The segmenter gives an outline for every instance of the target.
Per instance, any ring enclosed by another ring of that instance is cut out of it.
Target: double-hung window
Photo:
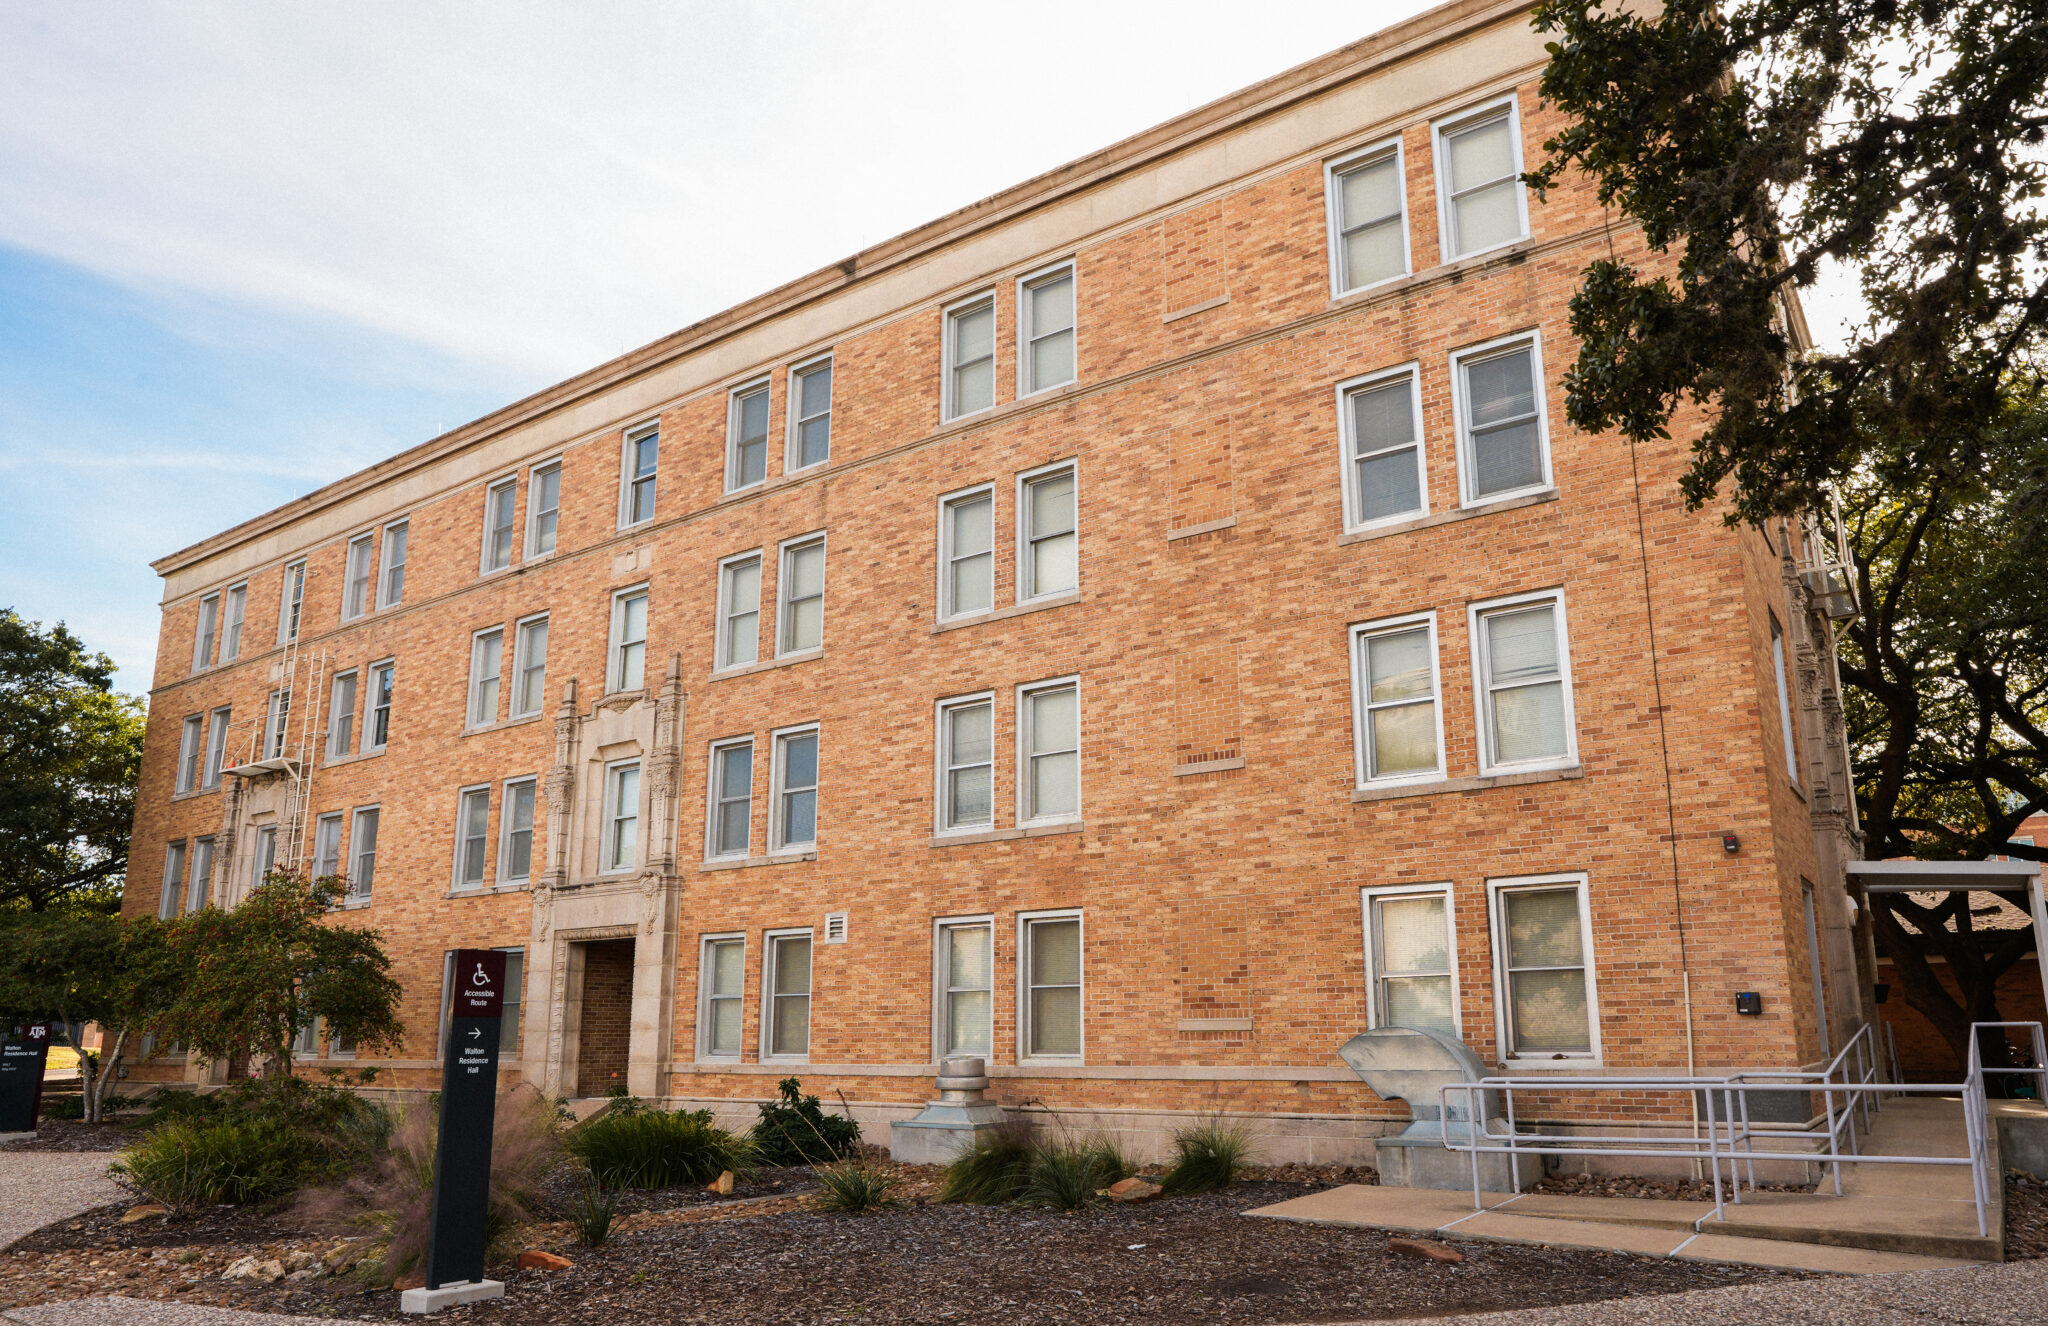
[[[281,645],[298,638],[306,575],[306,563],[301,559],[288,565],[283,570],[277,643]]]
[[[643,688],[648,606],[648,592],[645,586],[616,592],[613,598],[607,688],[608,693],[636,690]]]
[[[655,514],[656,482],[659,442],[659,424],[649,424],[625,433],[623,445],[620,511],[619,523],[621,528],[635,526],[653,518]]]
[[[732,391],[729,404],[726,492],[732,492],[763,482],[766,477],[770,401],[769,382],[763,380]]]
[[[1360,785],[1430,780],[1442,776],[1442,732],[1435,615],[1426,613],[1352,627],[1357,776]]]
[[[1437,1030],[1457,1038],[1459,1032],[1450,893],[1448,884],[1363,889],[1369,1025],[1376,1028],[1396,1026]]]
[[[1526,206],[1522,190],[1519,133],[1512,101],[1494,104],[1462,119],[1436,124],[1434,131],[1442,247],[1446,260],[1467,256],[1519,240],[1527,234]]]
[[[821,534],[789,541],[782,546],[778,588],[779,599],[777,653],[786,654],[819,648],[822,644],[822,627],[824,608],[826,541]]]
[[[1481,724],[1482,774],[1522,768],[1568,766],[1576,760],[1568,645],[1562,594],[1553,591],[1473,606],[1471,612]]]
[[[966,301],[945,312],[943,421],[951,421],[991,408],[995,402],[995,304],[993,294],[985,294]]]
[[[1083,1051],[1083,951],[1082,918],[1078,911],[1020,915],[1020,1043],[1024,1060],[1079,1059]]]
[[[533,467],[529,475],[525,556],[531,558],[552,554],[557,544],[562,472],[562,465],[559,460]]]
[[[232,586],[226,591],[224,624],[220,652],[220,661],[224,663],[239,657],[244,622],[246,613],[247,585],[243,583]]]
[[[698,1058],[739,1058],[742,1046],[742,1020],[745,972],[745,939],[738,934],[706,935],[701,942]]]
[[[471,889],[483,887],[486,876],[490,790],[487,785],[462,790],[459,795],[455,858],[454,887],[458,889]]]
[[[632,870],[639,863],[637,853],[640,766],[637,760],[608,766],[606,774],[602,855],[604,873],[618,873]]]
[[[935,926],[936,1058],[951,1055],[989,1055],[992,1050],[991,1019],[993,986],[992,921],[984,917],[939,921]]]
[[[1538,343],[1532,335],[1522,335],[1461,351],[1453,357],[1459,440],[1459,463],[1463,501],[1467,506],[1539,492],[1550,487],[1550,463],[1541,389],[1543,380]]]
[[[1405,208],[1404,161],[1399,142],[1379,145],[1331,164],[1327,170],[1326,193],[1331,249],[1333,294],[1340,295],[1407,274],[1410,264]]]
[[[942,701],[937,709],[937,828],[941,832],[987,829],[993,825],[993,697],[985,694]]]
[[[264,744],[260,758],[273,759],[281,757],[284,753],[291,712],[291,690],[281,689],[270,693],[267,710]]]
[[[218,593],[202,597],[200,602],[191,671],[197,672],[211,666],[213,662],[219,611],[221,603]]]
[[[517,479],[515,475],[492,484],[486,489],[484,526],[480,570],[480,574],[487,574],[510,567],[513,557]]]
[[[785,462],[786,473],[823,463],[829,459],[832,415],[833,359],[828,355],[791,369],[789,452]]]
[[[193,715],[185,718],[181,726],[181,737],[175,784],[177,793],[185,793],[198,789],[203,752],[203,715]]]
[[[251,888],[262,885],[275,867],[278,842],[278,828],[275,824],[262,826],[256,829],[252,859]]]
[[[725,669],[754,663],[758,660],[761,574],[762,555],[757,551],[728,558],[720,563],[716,657],[716,668]]]
[[[771,851],[793,851],[815,847],[818,793],[819,727],[812,725],[775,734],[773,785],[773,810],[770,829]]]
[[[1800,782],[1798,749],[1791,705],[1785,641],[1779,622],[1773,612],[1769,619],[1773,661],[1781,726],[1782,741],[1788,774],[1796,788]]]
[[[354,724],[359,675],[355,670],[338,673],[333,679],[329,709],[327,755],[331,760],[349,756],[354,750]]]
[[[481,727],[497,722],[503,659],[504,632],[502,627],[476,633],[473,637],[471,667],[468,693],[467,722],[468,727]]]
[[[1078,681],[1069,678],[1020,688],[1018,706],[1019,784],[1019,823],[1036,823],[1072,820],[1080,815]]]
[[[209,719],[206,755],[202,775],[202,785],[208,789],[220,786],[232,709],[224,706],[212,711]]]
[[[745,857],[750,850],[751,804],[754,747],[751,737],[713,744],[710,759],[707,858]]]
[[[1346,501],[1346,528],[1356,530],[1389,521],[1424,515],[1427,511],[1427,486],[1423,458],[1419,380],[1415,366],[1410,365],[1339,384],[1339,416],[1343,453],[1343,489]]]
[[[315,822],[313,864],[313,872],[316,879],[339,875],[342,870],[341,853],[342,815],[339,811],[320,815]]]
[[[373,891],[380,817],[380,811],[377,807],[358,808],[354,813],[350,837],[353,862],[347,896],[350,901],[368,901]]]
[[[942,499],[940,510],[939,598],[941,619],[988,611],[993,606],[994,588],[993,512],[995,499],[991,488],[984,487]]]
[[[386,526],[384,530],[378,604],[381,609],[402,603],[409,534],[409,522],[400,521]]]
[[[370,667],[370,682],[366,703],[363,748],[365,752],[385,749],[389,735],[394,683],[395,662],[387,661]]]
[[[498,878],[501,883],[523,883],[531,879],[537,781],[534,777],[508,780],[504,785],[500,813],[500,833],[498,853]]]
[[[512,717],[522,717],[540,713],[545,703],[545,678],[549,632],[549,619],[545,614],[517,622],[516,629],[513,668],[514,684],[510,710]]]
[[[808,930],[766,933],[765,940],[766,955],[764,1027],[762,1053],[765,1059],[796,1059],[808,1056],[810,1040],[810,1008],[812,988],[812,934]]]
[[[214,859],[215,839],[209,836],[199,838],[194,841],[189,871],[189,881],[186,897],[186,913],[196,912],[208,904]]]
[[[1489,880],[1500,1019],[1500,1050],[1503,1057],[1545,1060],[1597,1057],[1599,1052],[1597,1004],[1585,875],[1562,875]]]
[[[363,615],[371,608],[371,562],[373,535],[365,533],[352,538],[347,545],[345,561],[342,619],[349,620]]]
[[[1020,563],[1018,570],[1018,600],[1023,602],[1076,590],[1078,581],[1076,474],[1073,464],[1067,463],[1021,475],[1019,491]]]
[[[1077,375],[1076,350],[1075,268],[1071,262],[1026,278],[1018,284],[1020,332],[1019,393],[1020,397],[1073,382]]]
[[[169,844],[160,890],[160,918],[168,920],[178,915],[186,887],[185,873],[186,869],[187,844],[181,840]]]

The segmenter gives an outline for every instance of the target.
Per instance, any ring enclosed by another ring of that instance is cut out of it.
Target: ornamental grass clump
[[[847,1214],[863,1214],[902,1205],[890,1195],[897,1183],[896,1176],[883,1167],[869,1163],[864,1157],[857,1157],[837,1164],[817,1167],[815,1173],[823,1188],[817,1205],[821,1210]]]
[[[1211,1118],[1175,1132],[1174,1139],[1176,1162],[1162,1181],[1162,1191],[1169,1195],[1209,1192],[1223,1189],[1234,1181],[1238,1169],[1248,1162],[1254,1148],[1252,1135],[1241,1125],[1227,1124],[1219,1118]]]
[[[338,1085],[318,1085],[299,1078],[279,1077],[243,1080],[222,1091],[206,1094],[158,1091],[149,1098],[150,1112],[135,1125],[144,1139],[124,1153],[115,1166],[153,1198],[171,1204],[253,1204],[285,1197],[305,1187],[336,1182],[351,1172],[375,1164],[389,1138],[392,1121],[389,1111]]]
[[[1029,1117],[1012,1117],[995,1126],[978,1132],[974,1143],[946,1167],[937,1201],[996,1206],[1016,1200],[1028,1185],[1036,1146],[1036,1127]]]
[[[747,1142],[716,1126],[709,1110],[681,1113],[652,1110],[620,1113],[607,1110],[570,1131],[565,1141],[569,1152],[584,1163],[598,1182],[614,1188],[659,1189],[702,1184],[715,1180],[722,1171],[745,1168],[751,1158]]]
[[[601,1182],[592,1172],[586,1170],[579,1190],[577,1203],[571,1217],[580,1245],[588,1247],[600,1246],[607,1240],[620,1203],[620,1189]]]
[[[1132,1167],[1117,1147],[1107,1139],[1076,1140],[1064,1138],[1040,1145],[1034,1149],[1029,1179],[1018,1199],[1021,1203],[1068,1211],[1077,1210],[1102,1201],[1104,1190],[1131,1174]]]

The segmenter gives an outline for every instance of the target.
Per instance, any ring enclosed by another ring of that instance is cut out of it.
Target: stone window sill
[[[1446,280],[1457,281],[1478,270],[1493,265],[1509,266],[1525,261],[1539,246],[1534,236],[1524,236],[1516,240],[1472,254],[1461,256],[1435,266],[1361,287],[1331,298],[1328,307],[1334,309],[1398,297],[1417,288]]]
[[[1409,520],[1359,530],[1341,535],[1337,545],[1344,546],[1419,531],[1471,518],[1522,509],[1559,500],[1559,494],[1555,487],[1542,492],[1526,494],[1519,497],[1467,507],[1461,507]]]
[[[930,630],[933,635],[1004,620],[1031,613],[1072,605],[1080,601],[1080,594],[1078,590],[993,610],[968,617],[947,620],[936,625]]]
[[[216,785],[212,787],[203,787],[175,793],[170,800],[174,803],[194,799],[218,793],[220,787]]]
[[[1238,518],[1234,515],[1223,518],[1170,530],[1166,536],[1168,542],[1191,538],[1234,528],[1238,525]]]
[[[698,873],[740,869],[788,865],[814,861],[818,858],[814,849],[810,851],[778,853],[767,855],[707,860],[697,866]]]
[[[1246,768],[1246,761],[1242,756],[1224,759],[1178,764],[1172,771],[1174,777],[1184,777]]]
[[[750,664],[714,671],[709,678],[713,681],[722,681],[821,659],[823,655],[823,648],[819,647],[793,652]]]
[[[486,734],[539,722],[545,715],[543,711],[498,722],[465,728],[461,735],[464,738]]]
[[[1568,767],[1483,776],[1470,776],[1386,787],[1371,787],[1356,789],[1350,794],[1353,804],[1453,793],[1463,793],[1499,787],[1520,786],[1582,778],[1585,772],[1582,764]]]
[[[328,768],[341,766],[381,756],[386,753],[387,747],[359,751],[352,754],[339,756],[328,756],[323,759],[321,767]]]
[[[1082,833],[1085,826],[1082,820],[1052,824],[1035,825],[977,832],[941,834],[932,836],[929,845],[934,848],[1016,840],[1020,839]]]
[[[449,890],[446,896],[450,898],[463,898],[482,897],[530,891],[530,881],[513,881],[488,887],[466,888],[456,888]]]
[[[1162,324],[1167,324],[1220,307],[1230,302],[1230,296],[1226,294],[1175,310],[1162,315]]]

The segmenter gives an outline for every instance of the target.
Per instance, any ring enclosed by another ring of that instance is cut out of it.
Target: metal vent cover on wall
[[[847,942],[848,932],[848,915],[844,912],[827,913],[825,918],[823,942],[830,944],[843,943]]]

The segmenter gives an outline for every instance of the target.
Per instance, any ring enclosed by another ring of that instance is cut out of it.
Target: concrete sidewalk
[[[108,1164],[116,1157],[106,1152],[21,1152],[0,1148],[0,1251],[32,1231],[87,1210],[129,1198],[130,1192],[108,1173]]]
[[[100,1297],[19,1308],[0,1313],[0,1322],[16,1326],[333,1326],[334,1319],[247,1312],[207,1305],[143,1300],[120,1297]]]

